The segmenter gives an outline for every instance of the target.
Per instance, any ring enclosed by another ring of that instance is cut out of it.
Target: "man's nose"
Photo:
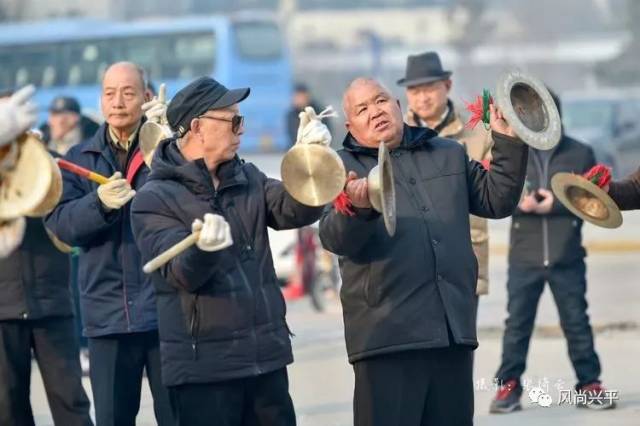
[[[114,101],[113,106],[119,108],[125,107],[124,106],[124,97],[122,93],[121,92],[117,92],[114,97]]]

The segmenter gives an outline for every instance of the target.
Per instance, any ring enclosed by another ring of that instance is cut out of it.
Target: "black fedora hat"
[[[452,72],[443,70],[439,55],[435,52],[427,52],[416,55],[408,55],[407,64],[405,73],[405,77],[397,81],[397,85],[408,87],[447,79],[451,76]]]

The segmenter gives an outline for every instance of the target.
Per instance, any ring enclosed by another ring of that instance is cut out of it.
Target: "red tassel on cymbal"
[[[342,191],[334,201],[333,204],[334,208],[337,212],[347,216],[355,216],[355,213],[353,209],[351,201],[346,193],[347,192]]]

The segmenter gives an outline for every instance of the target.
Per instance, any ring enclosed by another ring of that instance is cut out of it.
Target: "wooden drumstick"
[[[159,268],[181,253],[195,244],[199,237],[201,231],[196,231],[191,234],[153,259],[146,263],[143,267],[143,271],[148,274]]]
[[[57,158],[56,160],[60,168],[71,172],[78,175],[86,178],[101,185],[110,182],[108,178],[100,174],[60,158]]]

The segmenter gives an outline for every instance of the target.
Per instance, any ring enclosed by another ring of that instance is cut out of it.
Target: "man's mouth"
[[[374,125],[374,129],[377,130],[377,131],[386,129],[390,124],[390,122],[386,120],[381,120],[383,121],[380,121]]]

